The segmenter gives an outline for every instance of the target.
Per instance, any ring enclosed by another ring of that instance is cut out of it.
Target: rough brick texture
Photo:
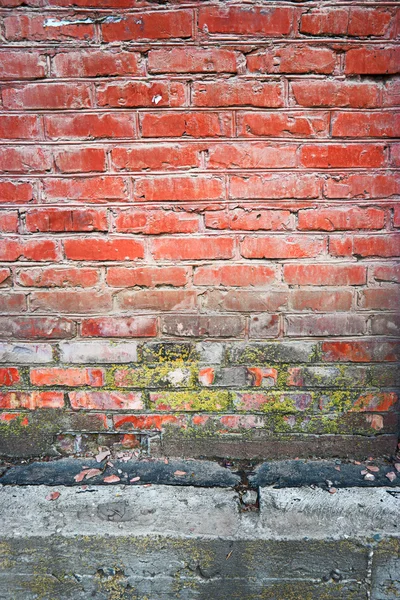
[[[393,453],[397,444],[400,347],[400,209],[399,78],[400,3],[361,1],[336,4],[317,1],[254,2],[85,0],[6,0],[0,3],[0,403],[0,428],[8,455],[68,453],[86,443],[131,443],[135,435],[148,447],[178,455],[251,457],[376,455]]]

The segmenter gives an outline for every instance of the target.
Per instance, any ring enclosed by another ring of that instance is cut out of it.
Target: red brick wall
[[[0,213],[0,307],[0,360],[2,453],[16,455],[74,451],[77,433],[83,435],[78,447],[152,441],[155,451],[193,455],[240,456],[377,455],[394,451],[398,430],[399,290],[400,221],[398,168],[400,161],[398,102],[400,95],[398,36],[400,31],[399,2],[286,2],[240,3],[92,0],[1,0]]]

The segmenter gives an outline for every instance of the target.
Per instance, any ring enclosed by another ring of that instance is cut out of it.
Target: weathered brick
[[[320,208],[309,210],[300,210],[298,214],[298,229],[303,230],[332,231],[339,230],[366,229],[370,230],[383,228],[385,224],[385,214],[384,210],[376,208],[343,207]]]
[[[296,81],[291,84],[291,88],[293,96],[294,104],[305,107],[339,107],[362,108],[377,108],[380,104],[381,88],[379,84],[367,82],[335,81],[307,80],[309,81]]]
[[[60,361],[66,363],[76,363],[80,364],[85,363],[98,363],[102,364],[109,363],[119,363],[136,362],[137,358],[137,346],[136,342],[120,342],[117,344],[105,341],[97,341],[79,342],[81,341],[69,342],[63,342],[60,346]]]
[[[236,106],[244,106],[248,105],[256,107],[283,107],[283,91],[280,83],[272,82],[248,81],[236,80],[227,80],[229,81],[209,82],[195,82],[193,85],[193,105],[197,107],[213,107]]]
[[[52,317],[19,316],[17,317],[0,317],[0,338],[6,339],[10,337],[14,339],[61,339],[74,337],[75,329],[73,322],[67,319],[59,317]]]
[[[398,337],[400,333],[400,314],[377,314],[371,316],[370,320],[371,332],[373,335],[396,336]],[[397,304],[396,309],[397,311],[398,306]]]
[[[246,137],[286,137],[313,138],[326,137],[328,133],[329,116],[327,112],[318,111],[312,112],[293,112],[285,110],[281,113],[275,111],[271,112],[264,111],[260,112],[237,112],[238,135]]]
[[[20,383],[20,374],[18,369],[14,367],[10,367],[6,368],[0,368],[0,386],[11,386],[16,383]]]
[[[340,336],[361,335],[365,333],[366,329],[366,322],[363,316],[351,314],[331,314],[327,315],[303,315],[299,316],[291,315],[286,318],[286,325],[285,332],[287,336],[303,336],[310,337],[317,336],[321,337],[326,336]],[[325,310],[330,310],[329,305]]]
[[[93,287],[99,282],[99,270],[92,268],[68,268],[62,267],[58,268],[50,267],[33,267],[28,269],[22,269],[17,272],[17,280],[18,284],[27,287],[53,288],[54,287]]]
[[[135,233],[152,234],[157,235],[163,233],[193,233],[199,231],[199,220],[197,216],[189,213],[168,211],[167,210],[153,209],[144,210],[138,209],[128,209],[126,210],[116,210],[115,225],[116,230],[121,233]]]
[[[235,51],[216,48],[187,48],[177,47],[172,49],[150,50],[148,57],[148,68],[151,73],[216,73],[222,72],[233,73],[237,73],[237,60],[240,55]]]
[[[97,85],[96,92],[97,102],[100,107],[111,107],[115,108],[124,107],[152,107],[157,106],[177,107],[185,105],[185,87],[181,82],[166,81],[150,83],[150,82],[133,81],[126,83],[105,83]]]
[[[277,37],[283,35],[288,35],[291,31],[294,14],[294,9],[290,7],[271,7],[263,8],[256,6],[247,5],[248,6],[205,6],[200,8],[199,15],[199,29],[205,33],[218,34],[231,34],[265,36]]]
[[[162,317],[161,330],[165,335],[180,337],[197,337],[228,338],[243,337],[245,329],[245,322],[242,317],[234,316],[227,316],[185,315],[167,315]]]
[[[12,392],[8,392],[0,393],[0,408],[5,409],[14,409],[23,408],[32,410],[42,408],[64,408],[64,396],[63,392],[30,392],[14,391]]]
[[[240,249],[241,255],[245,258],[285,258],[306,258],[315,257],[322,253],[325,245],[324,239],[320,237],[296,236],[266,236],[262,237],[246,237],[240,245]]]
[[[370,113],[358,112],[334,112],[332,115],[332,137],[351,137],[355,138],[362,137],[400,137],[400,118],[395,113],[387,112],[374,112]]]
[[[286,291],[261,292],[257,292],[241,290],[235,290],[223,291],[213,290],[205,295],[204,300],[204,304],[207,309],[213,311],[229,311],[252,312],[262,312],[260,311],[272,312],[284,309],[287,304],[288,299],[288,295]]]
[[[103,41],[107,42],[154,39],[154,40],[176,38],[190,38],[192,34],[192,11],[188,10],[161,11],[137,13],[131,15],[127,14],[121,20],[106,22],[101,25]],[[129,3],[129,7],[133,6]]]
[[[389,362],[398,361],[400,357],[400,344],[395,342],[368,340],[358,340],[354,341],[323,342],[322,347],[322,360],[329,362]]]
[[[143,242],[132,239],[118,239],[88,238],[83,240],[75,239],[68,239],[64,241],[64,246],[65,256],[69,259],[79,261],[83,260],[94,261],[103,261],[134,260],[139,258],[143,258],[144,254]]]
[[[224,183],[223,178],[197,175],[197,176],[184,176],[147,178],[138,178],[135,182],[135,196],[138,201],[163,201],[161,200],[174,201],[218,200],[225,197]]]
[[[140,54],[135,52],[120,51],[93,50],[89,51],[64,51],[56,54],[52,60],[52,72],[58,77],[90,77],[128,75],[141,75],[145,72],[142,66]]]
[[[96,392],[88,391],[76,391],[74,392],[69,392],[68,395],[71,405],[73,409],[116,410],[144,410],[143,402],[141,398],[141,394],[137,392],[132,392],[124,393],[117,391],[94,391]]]
[[[105,377],[102,369],[85,368],[81,369],[77,368],[69,368],[65,369],[61,368],[44,368],[40,369],[31,369],[30,374],[30,380],[32,384],[39,387],[46,386],[58,386],[77,387],[81,386],[100,387],[104,384]]]
[[[92,104],[89,85],[84,83],[77,83],[72,86],[65,83],[33,83],[18,87],[7,87],[3,89],[2,94],[3,104],[5,108],[14,110],[37,109],[77,109],[90,108]]]
[[[46,76],[46,61],[45,56],[35,52],[18,52],[1,52],[0,76],[0,80],[27,79],[38,79]]]
[[[67,114],[59,115],[45,115],[44,119],[47,135],[52,139],[91,139],[114,138],[127,138],[131,139],[136,137],[136,130],[134,117],[129,113],[121,113],[112,114],[106,113],[71,115]],[[19,123],[20,136],[25,138],[24,131],[28,128],[28,124]],[[32,129],[37,126],[36,123],[29,124]],[[0,132],[2,125],[2,117],[0,117]],[[4,117],[8,119],[17,117]],[[2,127],[6,128],[6,122]]]
[[[101,313],[110,311],[112,307],[112,295],[108,292],[101,292],[90,290],[75,291],[75,290],[53,290],[49,291],[36,291],[31,293],[30,308],[32,312],[56,312],[71,314]]]
[[[141,317],[99,317],[83,320],[81,326],[81,336],[86,337],[153,337],[157,335],[157,318],[140,316]]]
[[[227,259],[232,258],[234,249],[234,240],[231,238],[220,237],[212,238],[208,237],[188,238],[181,239],[178,245],[175,238],[169,238],[168,237],[153,240],[152,245],[152,254],[156,260],[193,260],[216,259]]]
[[[48,344],[42,344],[38,343],[36,344],[22,343],[0,342],[0,363],[23,364],[30,364],[47,363],[52,362],[53,356],[52,347]]]
[[[210,211],[205,213],[204,218],[206,227],[212,229],[223,229],[251,231],[266,230],[287,230],[292,228],[292,220],[290,210],[267,210],[261,209],[257,210],[235,209],[229,209],[221,211]]]
[[[359,297],[360,307],[369,310],[373,309],[376,310],[395,310],[400,308],[400,291],[396,285],[391,287],[369,288],[359,292]]]
[[[155,290],[131,291],[120,292],[117,297],[117,302],[121,310],[137,309],[160,311],[166,311],[189,310],[195,308],[197,296],[196,292],[188,290],[184,291],[179,290],[161,289]]]
[[[391,16],[390,12],[384,9],[375,8],[357,7],[355,6],[339,8],[329,7],[324,10],[317,8],[310,11],[302,15],[300,26],[300,32],[305,34],[316,35],[362,36],[383,36],[388,29],[391,20]]]
[[[362,285],[366,283],[366,266],[358,265],[349,264],[345,265],[323,264],[311,264],[307,265],[299,264],[285,264],[283,270],[283,275],[285,282],[291,285],[333,286]]]
[[[196,138],[207,137],[229,137],[233,135],[233,122],[232,115],[227,112],[198,112],[191,110],[186,112],[156,113],[147,112],[140,115],[141,121],[142,136],[146,138],[151,137],[179,137],[184,136]]]
[[[33,209],[26,212],[25,220],[27,231],[32,232],[62,232],[66,231],[73,232],[108,231],[107,212],[104,210],[78,209],[41,209]]]

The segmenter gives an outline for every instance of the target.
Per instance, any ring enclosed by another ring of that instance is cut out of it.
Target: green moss
[[[161,342],[159,343],[152,343],[147,345],[143,345],[139,350],[139,354],[140,362],[160,363],[169,362],[179,362],[198,361],[198,355],[193,345],[186,343],[177,343]]]
[[[126,366],[118,367],[113,366],[106,374],[106,387],[112,389],[125,387],[132,388],[177,388],[175,387],[195,388],[198,382],[198,368],[196,363],[185,363],[181,361],[173,363],[169,363],[146,365],[134,368],[127,368]],[[117,385],[119,380],[122,385]]]
[[[329,394],[324,394],[320,401],[322,401],[322,409],[326,412],[332,411],[333,412],[346,412],[352,409],[354,401],[354,393],[349,391],[341,390],[331,391],[330,390]]]
[[[162,392],[155,394],[156,398],[150,402],[151,409],[156,410],[179,410],[200,411],[213,412],[226,410],[230,403],[230,393],[226,390],[202,390],[198,391]]]

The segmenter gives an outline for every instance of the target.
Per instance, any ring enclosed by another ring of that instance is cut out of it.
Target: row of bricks
[[[228,208],[221,210],[205,210],[201,215],[201,207],[197,208],[196,213],[191,212],[142,209],[109,209],[74,208],[56,209],[46,207],[24,210],[0,210],[0,231],[4,233],[21,233],[109,232],[143,234],[147,235],[200,233],[210,230],[251,231],[329,231],[374,230],[398,228],[400,224],[400,206],[386,206],[346,206],[299,208],[295,207],[274,208]]]
[[[158,171],[214,170],[281,169],[328,169],[332,168],[363,169],[400,166],[400,144],[376,143],[329,143],[321,144],[276,142],[272,143],[256,141],[236,141],[235,142],[189,143],[148,143],[132,144],[110,148],[102,147],[78,147],[70,146],[66,148],[39,146],[4,146],[0,150],[0,173],[68,173]]]
[[[15,85],[4,85],[1,93],[2,105],[5,110],[25,110],[29,109],[62,110],[69,109],[146,107],[173,108],[189,106],[196,107],[210,107],[251,106],[260,108],[323,107],[373,108],[398,106],[398,96],[399,80],[390,78],[387,82],[375,81],[355,81],[338,78],[314,79],[310,78],[290,81],[286,90],[283,82],[275,78],[263,79],[236,77],[222,78],[218,80],[196,81],[177,81],[173,79],[136,80],[112,81],[98,83],[82,82],[30,83]]]
[[[110,42],[152,40],[161,41],[175,38],[188,39],[198,37],[212,39],[219,36],[234,35],[237,40],[241,36],[267,36],[271,37],[296,36],[315,36],[396,37],[399,33],[399,12],[396,7],[374,8],[358,6],[330,7],[325,10],[290,6],[264,7],[247,5],[243,6],[199,6],[198,10],[184,9],[148,11],[97,16],[89,13],[78,13],[73,16],[51,12],[46,14],[28,13],[3,17],[4,38],[9,41],[46,41],[73,40]],[[111,2],[105,7],[103,2],[77,0],[72,2],[76,6],[103,8],[131,8],[133,3]],[[50,6],[69,6],[71,2],[51,2]]]
[[[252,112],[238,111],[234,114],[226,110],[218,112],[189,110],[185,112],[174,111],[152,112],[85,113],[56,115],[10,115],[0,114],[0,138],[14,140],[41,140],[45,137],[50,140],[90,140],[101,139],[109,143],[114,139],[161,138],[167,137],[190,138],[246,137],[319,138],[337,137],[360,138],[400,137],[400,119],[396,113],[390,112],[337,111],[329,112],[315,110],[311,111],[256,111]]]
[[[400,59],[396,48],[359,45],[351,46],[343,52],[343,43],[336,45],[328,44],[308,45],[303,42],[298,44],[279,45],[245,54],[236,50],[215,47],[201,48],[195,46],[175,47],[167,49],[152,49],[144,54],[126,51],[115,52],[102,50],[50,52],[46,53],[7,50],[0,53],[0,80],[39,79],[49,77],[75,78],[129,76],[141,76],[166,73],[175,74],[189,73],[196,74],[225,73],[240,74],[267,73],[307,74],[386,75],[400,73]]]
[[[43,180],[40,188],[33,182],[4,180],[0,181],[0,201],[5,204],[23,204],[39,201],[39,190],[42,203],[75,201],[93,203],[137,201],[143,202],[178,201],[189,202],[234,199],[242,200],[255,199],[317,199],[323,197],[327,199],[372,199],[387,198],[400,195],[400,179],[397,171],[383,170],[379,172],[336,174],[293,172],[278,172],[258,174],[207,176],[209,175],[165,175],[133,178],[116,175],[107,175],[95,177],[63,178],[50,177]]]

